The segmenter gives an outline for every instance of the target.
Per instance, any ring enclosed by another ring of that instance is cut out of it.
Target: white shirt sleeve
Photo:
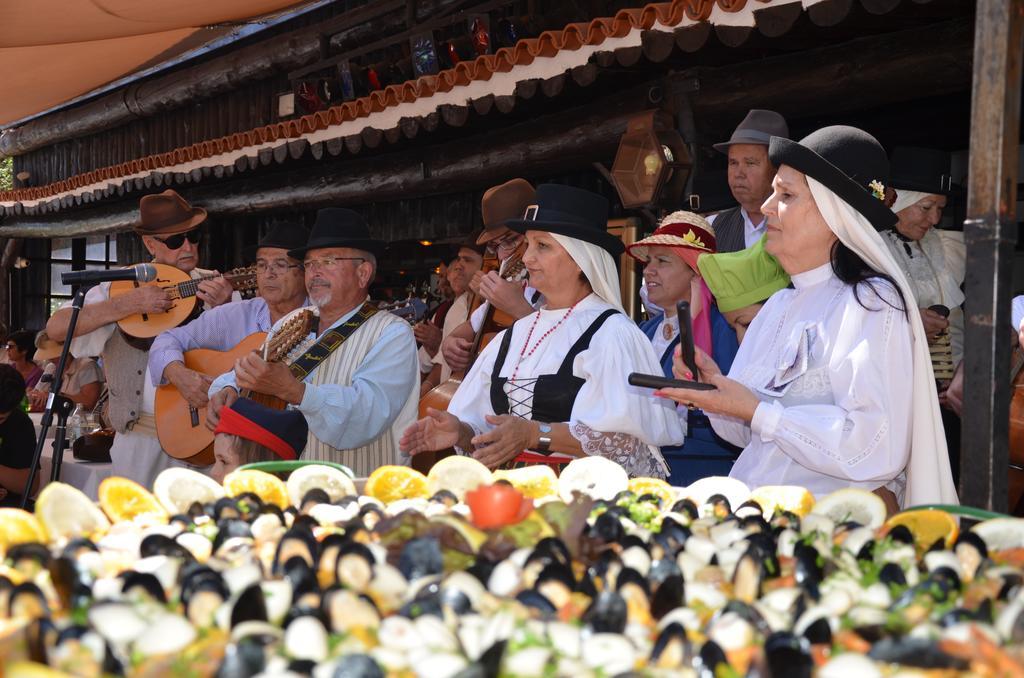
[[[912,337],[905,313],[888,306],[874,313],[866,310],[850,295],[845,314],[837,314],[832,327],[826,328],[826,336],[835,338],[828,372],[834,404],[783,405],[779,401],[761,402],[751,422],[750,430],[764,442],[772,442],[784,453],[803,466],[826,475],[861,482],[890,480],[904,469],[908,461],[913,379]],[[882,303],[863,294],[870,305]],[[889,300],[899,303],[894,294]]]
[[[1024,295],[1021,295],[1014,298],[1012,302],[1011,321],[1015,331],[1020,332],[1024,327]]]
[[[116,323],[110,323],[85,334],[79,335],[72,340],[70,350],[77,357],[95,357],[101,355],[107,342],[117,327]],[[107,301],[109,297],[110,282],[103,282],[90,289],[86,294],[82,311],[87,312],[88,305]],[[70,308],[72,303],[70,300],[61,305],[61,309]]]

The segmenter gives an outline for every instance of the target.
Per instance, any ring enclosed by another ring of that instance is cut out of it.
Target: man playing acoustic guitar
[[[289,252],[289,256],[303,259],[307,294],[319,313],[318,325],[313,325],[317,343],[304,349],[291,365],[267,361],[254,352],[236,361],[234,370],[215,379],[209,392],[208,427],[216,428],[221,408],[238,400],[238,388],[278,397],[302,413],[308,422],[309,436],[302,459],[337,462],[349,466],[358,477],[366,477],[380,465],[409,463],[399,450],[398,441],[405,428],[416,420],[419,384],[418,362],[412,328],[402,319],[368,304],[367,292],[376,271],[377,258],[386,244],[371,237],[369,227],[360,215],[348,209],[330,208],[319,210],[307,245]]]
[[[110,397],[108,415],[117,432],[110,452],[113,475],[127,477],[147,487],[151,485],[156,475],[173,461],[162,453],[157,437],[153,418],[155,389],[146,377],[148,341],[127,338],[117,327],[117,321],[135,314],[158,314],[168,310],[173,303],[167,292],[155,285],[143,286],[121,295],[110,297],[110,283],[102,283],[89,290],[79,317],[71,350],[74,355],[85,357],[101,355]],[[174,266],[196,278],[214,273],[198,269],[200,234],[197,229],[206,219],[206,210],[192,206],[172,189],[159,194],[144,196],[140,202],[140,220],[135,228],[156,263]],[[222,277],[199,282],[197,296],[209,308],[225,303],[232,298],[232,287]],[[46,335],[55,338],[65,338],[72,311],[69,303],[56,312],[47,322]]]

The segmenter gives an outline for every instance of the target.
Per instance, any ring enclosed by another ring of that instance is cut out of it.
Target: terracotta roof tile
[[[368,96],[294,119],[234,134],[221,138],[202,141],[188,146],[80,174],[45,186],[0,192],[0,201],[40,200],[100,182],[170,167],[281,139],[297,138],[329,127],[372,115],[398,105],[430,97],[476,81],[487,81],[496,73],[506,73],[518,66],[529,66],[537,57],[550,58],[565,50],[577,50],[584,46],[600,45],[609,38],[622,38],[635,29],[648,30],[657,23],[671,27],[685,21],[707,21],[716,7],[725,12],[740,12],[750,3],[770,4],[772,0],[673,0],[620,11],[613,17],[597,18],[589,22],[572,23],[557,31],[546,31],[537,37],[519,40],[512,48],[501,48],[496,53],[456,64],[454,68],[372,92]]]

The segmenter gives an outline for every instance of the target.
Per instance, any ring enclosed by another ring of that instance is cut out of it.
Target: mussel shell
[[[300,557],[311,569],[317,563],[318,549],[317,543],[311,531],[293,523],[292,527],[281,537],[274,556],[272,570],[273,574],[282,574],[284,565],[294,557]]]
[[[721,673],[717,669],[720,665],[729,666],[728,659],[723,649],[713,640],[707,640],[703,645],[698,656],[699,658],[696,663],[699,667],[698,674],[702,678],[714,678]]]
[[[824,617],[819,617],[809,624],[804,630],[802,634],[812,645],[823,644],[831,644],[832,640],[832,630],[828,620]]]
[[[749,547],[746,552],[741,556],[735,567],[732,580],[733,584],[734,595],[737,599],[747,603],[752,603],[760,597],[763,581],[766,577],[763,560],[759,558],[757,550]]]
[[[663,617],[672,610],[682,606],[685,599],[685,587],[684,580],[681,574],[673,574],[661,581],[650,600],[650,613],[657,620]]]
[[[321,488],[314,487],[307,491],[300,500],[300,506],[304,507],[308,504],[331,504],[330,497],[326,491]]]
[[[191,563],[183,567],[179,574],[180,597],[183,602],[187,602],[192,592],[201,587],[212,586],[223,592],[224,597],[228,597],[228,589],[221,574],[208,566],[195,563]]]
[[[936,642],[928,639],[903,636],[899,638],[882,638],[872,646],[868,653],[868,657],[876,661],[899,664],[909,667],[928,669],[953,669],[963,671],[969,666],[965,660],[947,654],[941,650]]]
[[[497,564],[496,562],[483,556],[478,556],[473,565],[469,567],[466,571],[473,576],[486,587],[489,580]]]
[[[554,537],[547,537],[540,541],[528,557],[524,566],[527,566],[536,561],[547,563],[555,562],[571,568],[572,559],[571,555],[566,545],[561,539]]]
[[[699,512],[698,508],[694,502],[688,498],[684,498],[677,501],[671,508],[671,512],[685,515],[693,520],[697,520],[699,517]]]
[[[720,519],[724,519],[732,513],[732,508],[728,498],[721,494],[716,493],[707,498],[706,504],[712,507],[714,515]]]
[[[140,591],[153,600],[162,604],[167,604],[167,596],[159,580],[153,574],[133,571],[126,571],[120,575],[122,582],[122,592],[127,596],[132,596],[134,591]]]
[[[216,673],[214,678],[249,678],[262,672],[266,665],[266,658],[262,644],[247,639],[243,639],[238,642],[229,644],[226,648],[224,657]]]
[[[682,668],[692,662],[692,647],[684,627],[679,622],[673,622],[661,630],[652,648],[650,662],[653,666],[664,669],[675,668]]]
[[[598,516],[590,530],[590,534],[605,543],[612,543],[620,541],[625,534],[623,526],[613,509],[610,509]]]
[[[347,542],[338,549],[335,565],[335,580],[342,585],[362,591],[372,578],[375,564],[375,558],[372,552],[366,545],[356,542]]]
[[[909,545],[914,545],[915,540],[913,535],[909,528],[904,525],[896,525],[889,530],[886,536],[893,541]]]
[[[628,612],[626,601],[621,595],[612,591],[602,591],[592,602],[582,617],[582,621],[596,633],[621,633],[625,628]]]
[[[328,613],[324,610],[322,606],[314,607],[303,604],[295,604],[289,609],[284,618],[281,625],[285,629],[298,618],[307,616],[314,617],[326,628],[330,628],[330,621]]]
[[[731,600],[716,614],[716,618],[728,613],[732,613],[738,616],[749,624],[760,634],[764,637],[771,635],[772,629],[770,625],[756,607],[738,600]],[[794,616],[795,620],[799,616]]]
[[[240,594],[233,604],[229,623],[232,628],[245,621],[268,621],[268,618],[263,591],[258,584],[252,584]]]
[[[230,539],[236,538],[253,539],[250,523],[238,518],[227,518],[217,521],[217,534],[213,542],[212,548],[214,553],[220,552],[222,546]]]
[[[300,555],[294,555],[286,561],[280,569],[284,577],[291,583],[293,591],[293,599],[297,600],[302,596],[308,593],[315,593],[321,590],[315,572],[307,561]]]
[[[443,505],[450,508],[458,503],[458,497],[453,492],[443,489],[440,490],[430,497],[429,501],[442,504]]]
[[[373,658],[365,654],[346,654],[336,664],[331,678],[385,678],[385,674],[383,670]]]
[[[786,678],[811,678],[814,665],[810,652],[809,642],[804,638],[797,637],[788,632],[775,632],[768,636],[765,641],[764,648],[765,656],[771,676],[786,676]]]
[[[646,578],[636,570],[632,568],[624,567],[619,572],[615,581],[615,591],[622,591],[625,586],[632,584],[638,586],[649,599],[650,595],[650,584]]]
[[[62,556],[72,557],[76,557],[84,551],[93,551],[98,552],[99,550],[96,544],[90,539],[83,537],[77,537],[70,540],[64,547],[61,552]]]
[[[42,617],[32,620],[25,629],[25,638],[30,661],[45,665],[49,664],[48,657],[48,648],[55,647],[59,634],[57,629],[49,617]]]
[[[398,568],[408,581],[412,582],[421,577],[443,573],[443,560],[440,545],[435,537],[420,537],[411,540],[404,545],[401,551],[398,562]]]
[[[140,557],[144,558],[160,555],[180,559],[187,562],[195,560],[190,551],[173,539],[163,534],[150,534],[141,540],[139,548]]]
[[[444,605],[439,584],[431,583],[420,590],[414,599],[405,604],[398,612],[399,615],[412,619],[428,614],[442,618],[444,617]]]
[[[221,497],[214,502],[212,508],[212,516],[217,523],[219,523],[224,520],[235,519],[240,519],[242,516],[242,512],[239,507],[237,499],[232,497]]]
[[[528,589],[519,592],[516,596],[516,600],[526,607],[538,611],[543,618],[552,618],[557,612],[555,605],[546,597],[535,589]]]
[[[879,572],[878,577],[879,581],[890,586],[907,586],[906,576],[902,568],[896,562],[889,562],[884,565]]]
[[[800,517],[794,513],[789,511],[783,511],[775,514],[772,518],[771,523],[773,530],[789,528],[799,532],[801,524]]]
[[[682,574],[678,564],[674,558],[665,557],[665,558],[652,560],[650,567],[647,574],[647,578],[654,587],[658,586],[670,576]]]
[[[49,566],[50,578],[52,582],[64,609],[71,610],[87,604],[91,597],[94,580],[93,574],[85,568],[80,566],[78,561],[63,555],[51,561]]]
[[[51,555],[48,547],[42,544],[32,542],[13,545],[6,551],[6,560],[10,560],[14,568],[20,570],[26,565],[32,565],[35,570],[44,569],[48,566],[51,560]]]
[[[228,598],[228,592],[224,582],[209,578],[199,580],[190,590],[188,598],[183,600],[186,618],[195,626],[202,627],[210,625],[217,608]]]
[[[818,563],[820,556],[815,548],[799,540],[794,547],[794,575],[796,583],[814,600],[820,599],[819,585],[822,577],[822,567]]]
[[[8,616],[12,618],[36,619],[50,616],[50,610],[45,596],[39,587],[33,582],[27,581],[13,587],[8,598]]]
[[[675,557],[692,533],[689,528],[681,525],[670,517],[663,518],[660,530],[653,537],[653,541],[664,549],[668,556]]]

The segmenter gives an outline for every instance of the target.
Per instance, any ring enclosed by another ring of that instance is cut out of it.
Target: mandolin
[[[1009,432],[1009,452],[1008,507],[1011,514],[1018,517],[1024,517],[1024,353],[1017,343],[1017,337],[1013,336],[1014,346],[1011,363],[1011,394]]]
[[[286,315],[272,335],[257,333],[250,335],[229,351],[198,349],[184,352],[185,366],[213,378],[233,369],[236,360],[254,351],[259,351],[267,362],[291,362],[309,347],[307,339],[318,318],[311,309],[303,308]],[[171,457],[197,465],[213,464],[213,432],[206,427],[207,408],[192,408],[175,386],[169,384],[158,387],[155,402],[156,427],[162,450]],[[241,394],[269,407],[282,410],[286,405],[284,401],[273,396],[246,391]]]
[[[221,274],[209,275],[195,278],[175,267],[164,264],[153,264],[157,270],[157,276],[154,280],[141,285],[156,285],[167,291],[173,300],[171,308],[164,313],[150,314],[134,314],[118,321],[118,325],[125,334],[140,339],[152,338],[187,321],[195,312],[198,301],[196,296],[200,282],[220,277]],[[257,289],[255,266],[251,266],[230,271],[222,275],[236,291],[249,291]],[[141,284],[133,281],[116,281],[111,283],[109,294],[111,298],[129,292]]]

